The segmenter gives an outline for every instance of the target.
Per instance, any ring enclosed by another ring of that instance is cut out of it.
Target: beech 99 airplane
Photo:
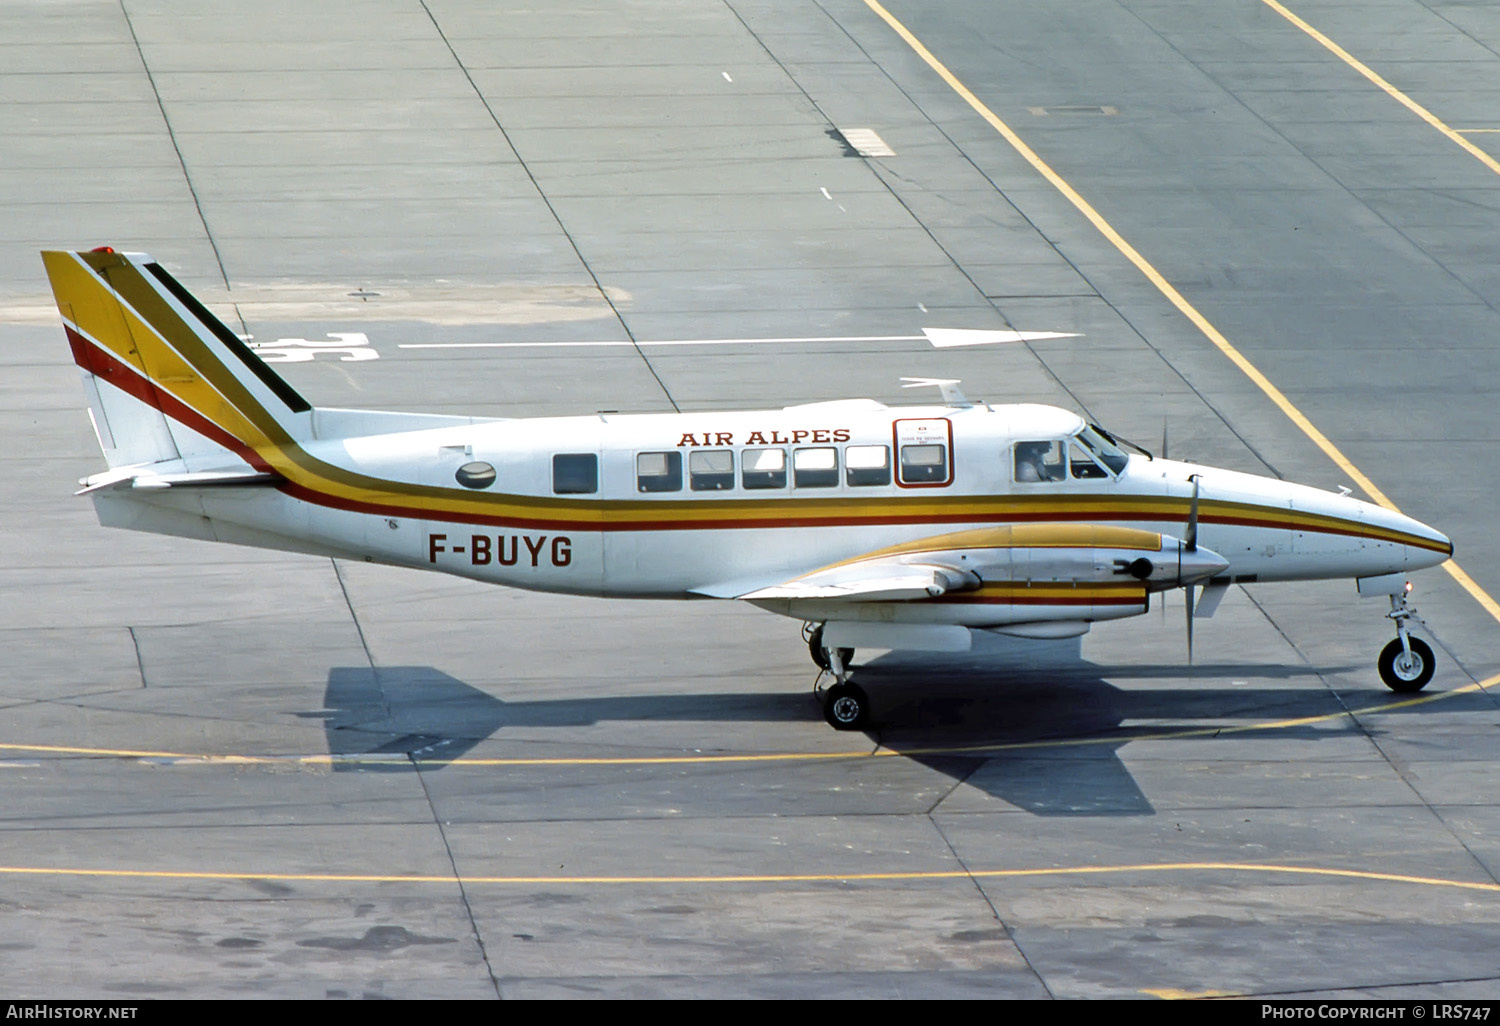
[[[943,388],[944,405],[892,408],[865,398],[758,411],[501,419],[314,408],[149,256],[102,250],[42,253],[109,470],[82,481],[105,526],[432,570],[519,588],[616,597],[737,599],[804,622],[826,718],[837,729],[858,729],[870,721],[869,699],[849,675],[853,648],[966,650],[976,629],[1032,639],[1081,636],[1093,622],[1140,615],[1154,592],[1185,588],[1190,655],[1193,615],[1210,615],[1230,583],[1355,578],[1361,594],[1388,595],[1397,636],[1379,656],[1379,674],[1394,691],[1419,691],[1433,676],[1433,650],[1409,632],[1408,572],[1442,563],[1453,553],[1448,537],[1397,512],[1337,493],[1125,450],[1109,433],[1071,412],[1044,406],[970,403],[950,381],[916,381]]]

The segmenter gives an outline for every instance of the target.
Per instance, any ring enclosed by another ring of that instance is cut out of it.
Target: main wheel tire
[[[825,718],[829,724],[838,730],[850,731],[862,729],[868,721],[870,709],[868,695],[856,684],[848,682],[832,686],[825,692],[823,706]]]
[[[1407,658],[1399,639],[1393,640],[1383,649],[1378,662],[1380,677],[1387,687],[1398,693],[1410,693],[1420,691],[1432,679],[1435,669],[1435,658],[1430,646],[1418,638],[1409,638],[1411,657]]]
[[[812,629],[808,636],[808,643],[811,658],[820,669],[826,671],[831,669],[827,651],[822,644],[823,626],[820,624]],[[851,648],[841,648],[840,655],[843,665],[847,668],[853,660],[855,650]]]

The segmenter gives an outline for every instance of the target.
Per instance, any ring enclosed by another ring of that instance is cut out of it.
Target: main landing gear
[[[1422,622],[1416,611],[1407,601],[1407,591],[1390,595],[1391,611],[1386,615],[1395,622],[1397,637],[1384,648],[1378,660],[1378,667],[1381,678],[1388,688],[1399,693],[1419,692],[1432,679],[1435,669],[1435,659],[1431,648],[1423,640],[1411,636],[1408,621]]]
[[[820,699],[825,718],[830,725],[839,730],[859,730],[865,728],[870,716],[870,705],[868,696],[860,686],[849,680],[849,664],[855,654],[852,648],[825,648],[822,642],[823,624],[804,624],[804,636],[808,643],[811,657],[821,671],[814,685],[814,695]],[[836,682],[824,688],[824,680],[831,674]]]

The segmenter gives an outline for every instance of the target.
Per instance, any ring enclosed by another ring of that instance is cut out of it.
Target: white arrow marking
[[[696,346],[872,342],[928,340],[933,347],[938,348],[1021,342],[1047,339],[1080,337],[1077,333],[1027,332],[1008,330],[924,328],[921,335],[751,338],[668,340],[634,342],[627,340],[595,341],[431,343],[399,344],[400,349],[546,348],[669,347]]]
[[[1076,333],[1010,331],[1006,330],[983,330],[936,328],[923,328],[924,334],[935,348],[944,348],[1064,338],[1081,337]]]

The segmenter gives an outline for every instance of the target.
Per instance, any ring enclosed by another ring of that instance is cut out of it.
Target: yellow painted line
[[[1216,990],[1198,991],[1192,991],[1173,988],[1147,988],[1139,992],[1164,1000],[1191,1000],[1242,996],[1237,992]]]
[[[1332,53],[1342,61],[1494,172],[1500,175],[1500,162],[1467,140],[1430,111],[1350,54],[1340,46],[1276,0],[1262,0],[1265,4]],[[1498,131],[1495,129],[1480,129],[1472,131]]]
[[[237,765],[295,765],[327,766],[351,764],[492,767],[559,766],[610,766],[777,762],[831,760],[900,756],[902,752],[884,749],[812,753],[778,753],[668,756],[488,758],[411,758],[402,754],[229,755],[151,750],[115,749],[0,742],[0,751],[106,758],[119,758],[186,763]]]
[[[69,877],[195,881],[256,881],[269,882],[479,885],[662,885],[787,884],[936,881],[957,881],[1193,872],[1234,872],[1392,883],[1500,894],[1500,884],[1487,881],[1470,881],[1394,873],[1324,867],[1207,861],[1189,862],[977,870],[896,871],[853,873],[761,874],[521,875],[459,875],[300,873],[102,869],[26,866],[0,866],[0,876]]]
[[[401,755],[229,755],[8,743],[0,743],[0,751],[154,760],[203,765],[304,765],[326,767],[341,765],[449,766],[474,768],[699,765],[811,762],[884,758],[974,754],[1124,744],[1131,742],[1196,738],[1285,729],[1393,712],[1485,690],[1500,684],[1500,674],[1452,689],[1356,709],[1247,724],[1208,726],[1156,733],[1110,734],[1073,738],[895,749],[887,747],[829,752],[597,757],[413,758]]]
[[[1051,184],[1217,348],[1249,378],[1293,423],[1375,502],[1395,512],[1401,512],[1394,502],[1345,456],[1311,421],[1149,262],[1067,182],[998,117],[877,0],[864,0],[867,6],[887,23],[959,96],[1015,149],[1017,153]],[[1500,163],[1469,142],[1321,35],[1274,0],[1263,0],[1365,74],[1499,174]],[[1499,623],[1500,605],[1450,558],[1442,568]]]

